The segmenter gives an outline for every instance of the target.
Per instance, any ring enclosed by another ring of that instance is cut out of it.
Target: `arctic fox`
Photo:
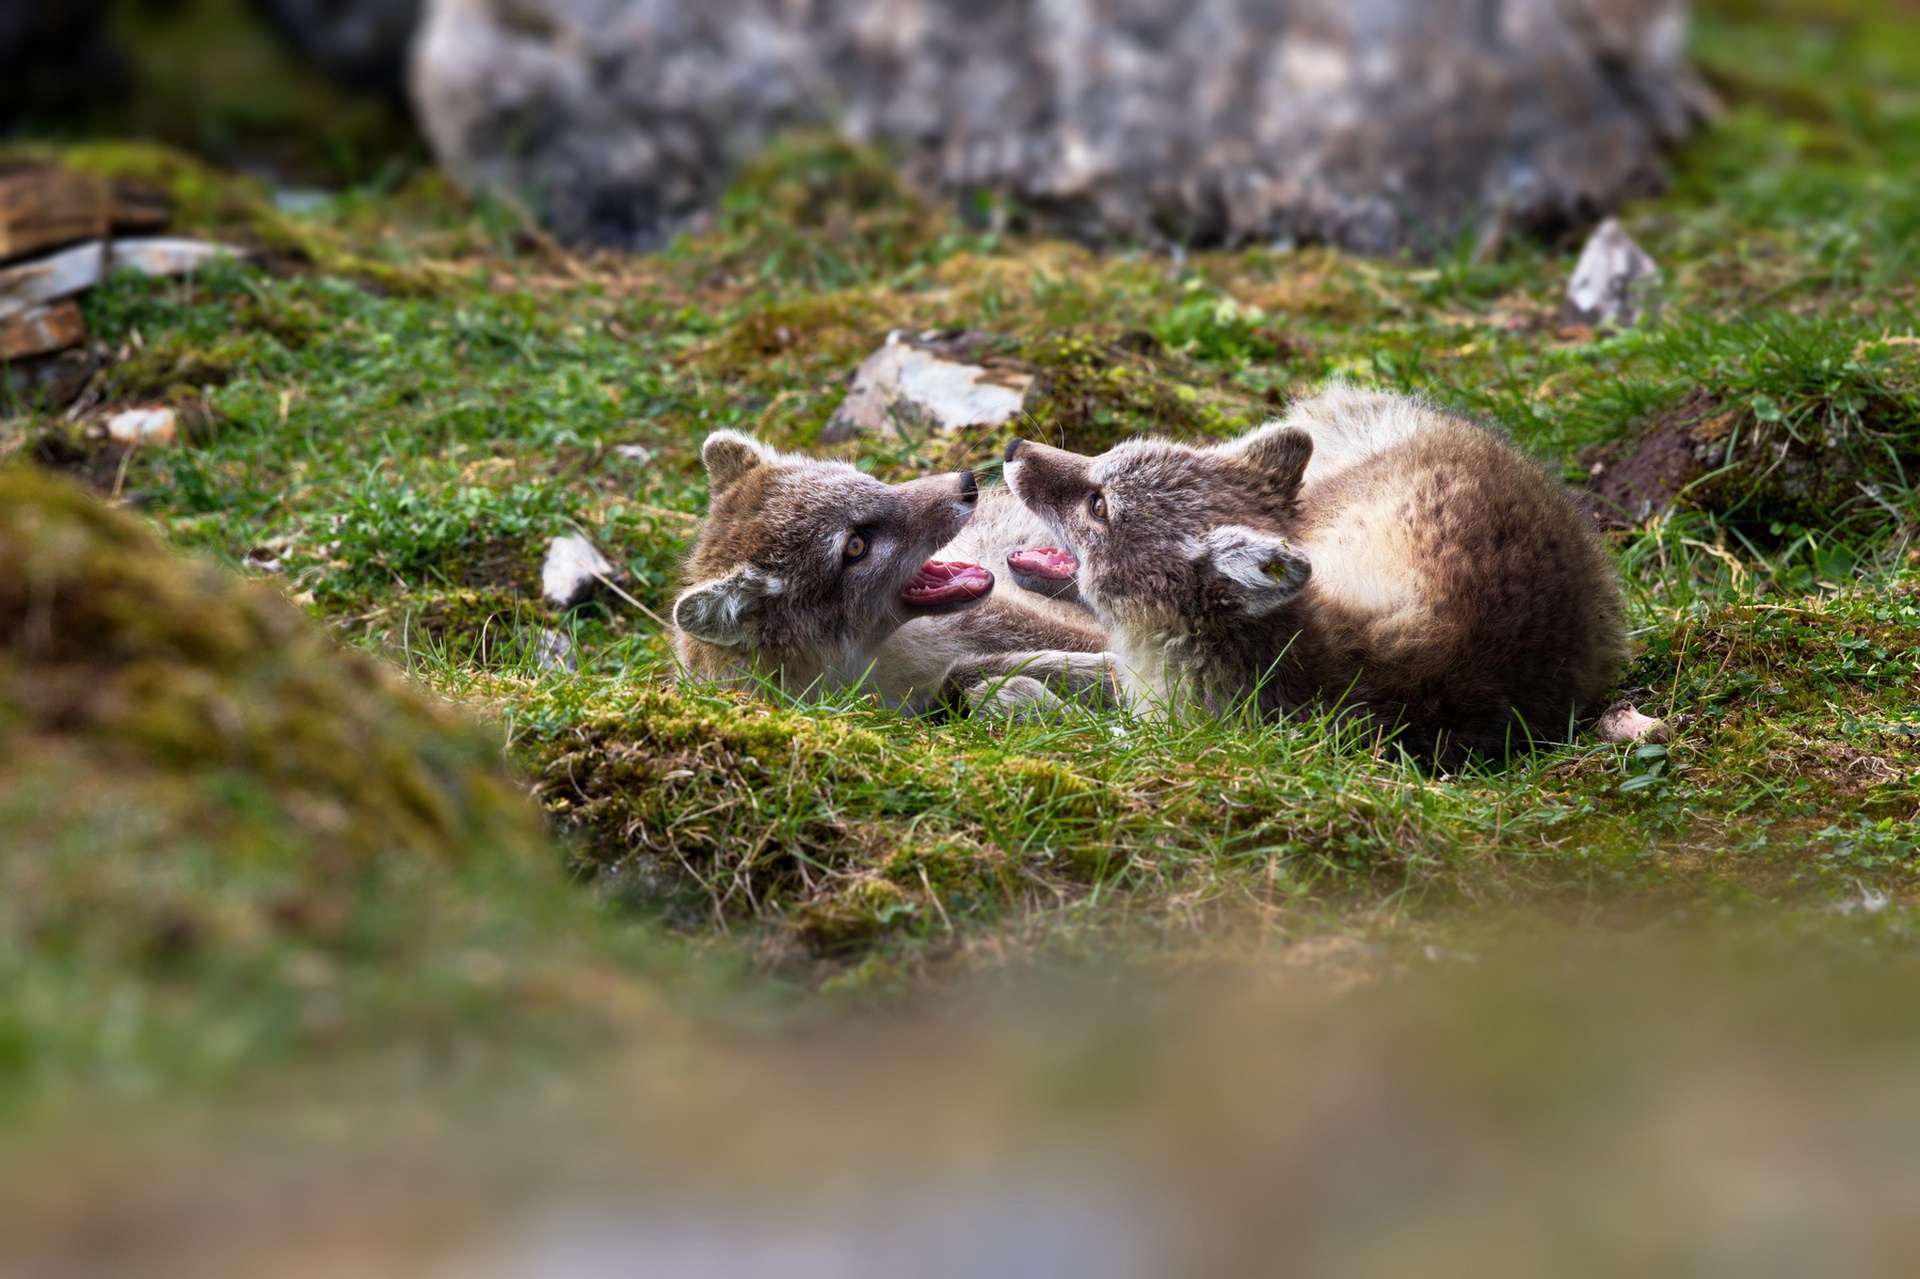
[[[686,669],[712,679],[764,674],[790,692],[869,686],[890,704],[915,712],[990,699],[1004,707],[1054,700],[1050,692],[1099,695],[1110,679],[1105,634],[1089,611],[997,580],[983,562],[1005,564],[1010,554],[1026,566],[1029,579],[1045,585],[1078,569],[1069,556],[1046,545],[1047,529],[1003,489],[982,493],[971,471],[934,476],[894,486],[882,483],[844,463],[782,454],[745,435],[725,430],[710,435],[702,449],[713,500],[673,609],[676,649]]]
[[[1297,404],[1287,416],[1231,443],[1205,449],[1152,440],[1131,441],[1093,459],[1016,439],[1007,447],[1007,483],[1077,557],[1079,592],[1109,630],[1122,685],[1135,703],[1163,708],[1191,703],[1217,713],[1251,695],[1262,713],[1278,716],[1312,703],[1365,713],[1415,755],[1447,763],[1563,735],[1575,714],[1605,694],[1617,677],[1625,649],[1621,597],[1609,560],[1560,486],[1506,445],[1477,427],[1402,397],[1337,387]]]

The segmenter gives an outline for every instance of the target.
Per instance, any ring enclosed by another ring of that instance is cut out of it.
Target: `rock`
[[[917,439],[971,427],[998,428],[1020,413],[1035,375],[1006,361],[984,364],[969,363],[953,356],[979,344],[971,334],[946,335],[934,330],[909,339],[896,330],[881,348],[857,368],[848,394],[821,433],[822,443],[836,443],[871,433]]]
[[[1593,232],[1580,255],[1563,304],[1562,325],[1622,329],[1636,325],[1646,309],[1647,296],[1658,279],[1658,266],[1613,217],[1607,219]]]
[[[551,539],[542,570],[543,597],[556,608],[564,610],[583,602],[602,579],[612,579],[615,569],[586,538],[574,534]]]
[[[1601,742],[1611,744],[1627,744],[1636,742],[1665,743],[1670,740],[1671,733],[1667,721],[1647,716],[1627,702],[1621,701],[1608,708],[1595,725],[1595,734]]]
[[[567,240],[626,248],[656,246],[711,208],[737,165],[786,129],[826,125],[905,155],[905,177],[920,190],[959,201],[998,192],[1040,229],[1105,242],[1258,243],[1320,241],[1370,253],[1439,248],[1463,234],[1550,229],[1585,221],[1661,183],[1660,147],[1686,136],[1713,103],[1685,62],[1683,0],[1384,0],[1361,6],[1337,0],[1224,0],[1202,5],[1149,4],[1141,0],[657,0],[429,0],[409,75],[416,110],[442,164],[466,184],[511,193]]]
[[[84,319],[77,305],[69,300],[46,305],[31,306],[0,317],[0,363],[75,347],[86,340],[87,332]]]
[[[345,87],[399,97],[403,94],[407,51],[419,21],[421,0],[253,0],[253,5],[294,51]]]
[[[535,663],[542,670],[563,672],[569,674],[578,673],[578,663],[573,642],[566,634],[550,629],[542,629],[536,636],[534,650]]]
[[[109,439],[125,444],[169,446],[176,443],[179,437],[176,413],[172,408],[156,408],[127,410],[115,414],[107,420],[106,428]]]

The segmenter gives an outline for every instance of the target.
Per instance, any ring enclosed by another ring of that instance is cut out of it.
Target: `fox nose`
[[[1027,442],[1022,438],[1016,437],[1009,442],[1005,450],[1004,461],[1010,463],[1014,461],[1018,452]]]
[[[971,470],[958,472],[958,500],[966,504],[972,504],[977,502],[979,494],[977,479]]]

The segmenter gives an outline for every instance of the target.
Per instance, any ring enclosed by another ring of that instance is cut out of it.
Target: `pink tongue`
[[[1056,580],[1068,580],[1075,577],[1079,566],[1076,558],[1070,553],[1062,549],[1049,547],[1029,549],[1012,553],[1007,558],[1008,566],[1016,571],[1034,576]]]
[[[921,567],[902,592],[902,599],[907,603],[921,605],[973,600],[989,593],[995,584],[992,574],[979,565],[962,562],[929,561]]]

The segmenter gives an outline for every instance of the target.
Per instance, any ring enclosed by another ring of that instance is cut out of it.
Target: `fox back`
[[[1216,711],[1249,697],[1272,715],[1317,702],[1366,713],[1416,755],[1445,761],[1562,735],[1575,713],[1603,696],[1617,676],[1625,646],[1619,589],[1607,557],[1560,486],[1503,443],[1478,428],[1407,399],[1340,389],[1302,403],[1286,418],[1227,445],[1204,449],[1156,441],[1132,441],[1091,460],[1018,440],[1009,452],[1008,481],[1078,556],[1080,593],[1104,621],[1135,700],[1162,705],[1195,704]]]

